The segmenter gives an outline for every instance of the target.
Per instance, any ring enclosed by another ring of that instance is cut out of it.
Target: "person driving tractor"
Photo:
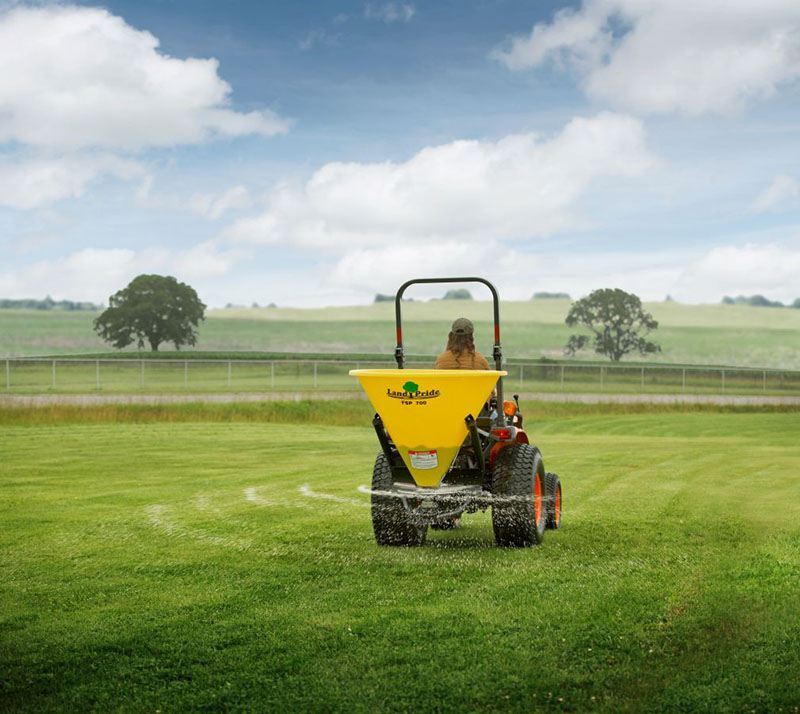
[[[434,369],[457,369],[486,370],[490,368],[487,360],[474,346],[474,325],[469,319],[462,317],[455,320],[448,335],[446,350],[438,356],[434,365]],[[439,530],[447,530],[461,528],[461,516],[457,515],[449,520],[432,525],[432,528]]]
[[[475,349],[473,334],[474,330],[473,324],[469,319],[462,317],[455,320],[449,333],[446,350],[437,357],[435,364],[435,369],[471,369],[486,370],[490,368],[487,359]]]

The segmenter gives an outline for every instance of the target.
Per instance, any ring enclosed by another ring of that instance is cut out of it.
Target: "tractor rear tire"
[[[555,530],[559,528],[561,523],[561,514],[562,492],[560,479],[556,473],[547,472],[545,475],[545,488],[547,504],[547,513],[546,528],[550,530]]]
[[[497,545],[508,547],[527,547],[539,544],[543,539],[547,517],[545,498],[545,473],[541,455],[538,449],[528,444],[512,444],[502,449],[494,464],[492,482],[493,503],[492,508],[492,522]]]
[[[381,452],[376,459],[373,473],[372,486],[371,507],[372,521],[375,538],[378,545],[387,546],[420,546],[424,544],[427,532],[427,525],[420,525],[413,522],[401,499],[393,496],[379,495],[373,492],[382,492],[391,491],[393,487],[391,467],[385,455]]]

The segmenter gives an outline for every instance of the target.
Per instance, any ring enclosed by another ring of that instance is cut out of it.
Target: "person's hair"
[[[447,350],[451,352],[457,357],[461,356],[462,353],[467,352],[471,354],[475,354],[475,348],[473,336],[472,334],[456,334],[451,331],[448,336]]]

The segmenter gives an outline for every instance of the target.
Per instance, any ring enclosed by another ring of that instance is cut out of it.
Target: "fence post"
[[[9,390],[10,388],[10,360],[6,358],[6,389]]]
[[[725,391],[725,369],[721,370],[721,382],[722,392],[724,395]]]
[[[682,368],[682,393],[684,393],[685,395],[686,387],[686,368]]]
[[[318,385],[318,381],[317,378],[318,374],[317,371],[318,363],[315,361],[313,364],[313,388],[316,389]]]
[[[564,375],[565,367],[562,363],[560,373],[560,384],[561,392],[565,391],[564,390]]]
[[[766,390],[766,369],[765,371],[764,369],[763,374],[762,390],[765,394]]]
[[[96,389],[99,390],[101,385],[100,378],[100,359],[96,360]]]
[[[184,386],[188,388],[188,359],[184,361]]]
[[[52,388],[56,387],[56,359],[52,360]]]
[[[227,364],[227,386],[231,388],[231,380],[232,364],[230,360],[229,360]]]
[[[144,388],[145,376],[145,367],[144,360],[140,358],[140,388]]]
[[[641,371],[641,391],[644,392],[645,380],[645,370],[644,366],[642,366]]]
[[[600,366],[600,392],[604,391],[604,367]]]

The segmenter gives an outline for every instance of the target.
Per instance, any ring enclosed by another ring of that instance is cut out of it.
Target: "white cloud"
[[[100,8],[48,5],[41,7],[17,6],[0,13],[0,66],[7,69],[0,74],[0,142],[16,142],[41,148],[74,150],[89,147],[135,149],[202,142],[214,136],[271,135],[287,131],[287,122],[269,110],[240,113],[230,108],[231,87],[219,77],[216,59],[174,58],[159,51],[159,42],[151,33],[130,27],[124,20]]]
[[[339,45],[341,41],[341,35],[338,33],[331,33],[323,29],[312,29],[297,43],[300,50],[307,51],[312,49],[316,46],[335,47]]]
[[[213,241],[205,241],[183,251],[172,252],[168,257],[166,265],[188,279],[227,275],[237,263],[246,258],[247,253],[241,250],[222,249]]]
[[[127,180],[143,176],[144,168],[135,161],[127,160],[108,154],[87,154],[48,158],[36,157],[14,161],[0,160],[0,206],[19,209],[30,209],[42,207],[64,199],[81,197],[90,182],[104,174]]]
[[[778,175],[773,180],[770,185],[759,194],[754,201],[752,207],[755,212],[760,213],[771,210],[788,202],[796,201],[800,196],[800,182],[796,179],[787,175]]]
[[[0,295],[18,298],[42,296],[45,292],[57,299],[68,299],[98,301],[107,300],[108,296],[123,287],[135,276],[142,273],[172,274],[180,280],[194,281],[226,275],[243,256],[240,251],[222,250],[212,242],[204,242],[182,251],[172,251],[159,248],[151,248],[139,250],[86,248],[60,258],[36,262],[16,270],[0,273]]]
[[[249,207],[252,201],[249,191],[243,185],[237,185],[220,194],[196,194],[191,197],[189,204],[194,211],[212,220],[218,219],[231,210],[239,210]]]
[[[196,193],[188,197],[167,193],[163,189],[153,190],[154,180],[153,175],[147,175],[138,188],[136,197],[139,205],[149,209],[187,210],[212,220],[217,220],[227,213],[244,209],[252,206],[252,198],[247,188],[242,185],[236,185],[220,193]]]
[[[351,248],[403,243],[428,245],[450,239],[477,244],[489,240],[545,236],[582,223],[576,204],[592,182],[609,176],[639,177],[656,163],[646,148],[642,125],[637,119],[605,112],[596,117],[572,119],[557,136],[545,140],[533,134],[511,135],[496,141],[460,141],[424,149],[404,163],[330,163],[319,168],[304,185],[281,185],[270,195],[267,210],[259,215],[237,221],[224,234],[235,242],[288,245],[323,249],[339,254]]]
[[[209,305],[275,301],[282,305],[351,304],[370,301],[376,292],[391,292],[411,275],[424,277],[476,274],[490,279],[500,290],[502,299],[528,299],[534,291],[565,291],[578,298],[600,287],[620,287],[655,302],[670,294],[680,301],[718,303],[724,295],[759,294],[789,303],[800,295],[796,279],[800,271],[800,245],[796,242],[724,245],[705,252],[690,249],[653,252],[529,251],[499,241],[473,245],[451,240],[422,247],[401,244],[351,250],[334,261],[320,261],[298,268],[259,272],[235,270],[253,259],[251,253],[224,249],[209,241],[178,252],[161,249],[84,249],[58,259],[42,261],[0,273],[0,294],[9,297],[41,297],[46,292],[57,298],[103,301],[141,272],[171,274],[193,285]],[[441,295],[441,288],[415,288],[413,297]],[[476,288],[475,298],[486,299],[486,295]],[[305,285],[308,289],[296,290],[297,285]]]
[[[521,70],[536,67],[550,58],[560,66],[573,65],[589,70],[601,62],[610,50],[612,43],[611,33],[606,27],[605,9],[599,2],[589,2],[579,12],[569,9],[557,11],[551,24],[541,23],[535,25],[530,35],[511,37],[503,47],[495,49],[490,56],[503,63],[511,70]]]
[[[370,3],[365,4],[364,14],[367,19],[374,19],[382,21],[388,24],[396,22],[409,22],[415,14],[416,10],[414,5],[410,3],[394,2]]]
[[[681,301],[718,303],[724,295],[760,294],[789,303],[800,295],[797,278],[800,273],[800,247],[789,243],[768,243],[718,246],[706,252],[689,249],[640,252],[625,251],[607,252],[521,251],[512,245],[492,242],[484,245],[468,245],[454,241],[429,246],[422,250],[415,246],[401,245],[355,250],[340,259],[328,272],[328,284],[344,289],[348,288],[366,300],[377,292],[391,292],[412,274],[416,277],[440,277],[477,274],[486,277],[499,286],[503,299],[528,299],[535,290],[568,292],[574,297],[580,297],[597,288],[620,287],[651,301],[661,301],[668,293]],[[428,293],[419,287],[414,295],[442,294],[439,287]]]
[[[368,292],[387,292],[387,287],[400,285],[412,272],[414,277],[448,277],[474,273],[479,265],[484,267],[477,273],[483,275],[487,269],[494,271],[507,253],[494,242],[480,246],[452,241],[447,241],[423,247],[403,244],[373,249],[365,248],[351,251],[337,262],[330,273],[330,283]]]
[[[536,24],[529,35],[513,37],[492,55],[513,70],[539,66],[549,60],[572,68],[581,78],[585,90],[592,98],[638,113],[680,113],[695,115],[735,111],[749,100],[773,95],[779,87],[800,79],[800,4],[795,0],[695,0],[690,4],[673,0],[584,0],[580,9],[559,11],[551,22]]]
[[[718,301],[723,295],[760,294],[783,301],[791,301],[800,295],[800,287],[797,279],[800,274],[800,248],[791,245],[774,243],[762,244],[749,243],[742,245],[717,246],[689,265],[677,283],[676,289],[690,291],[694,300],[709,300]]]
[[[633,291],[646,299],[662,299],[676,283],[686,266],[686,257],[663,253],[604,253],[586,252],[567,254],[549,251],[521,251],[512,244],[491,241],[478,246],[449,241],[423,248],[401,245],[352,251],[338,261],[329,273],[331,284],[360,291],[365,295],[391,291],[408,278],[411,265],[414,277],[447,277],[463,275],[478,275],[486,277],[499,286],[504,299],[528,299],[535,290],[566,291],[576,297],[600,287],[617,286]],[[419,295],[442,294],[439,287],[427,292],[423,285],[414,292]]]

